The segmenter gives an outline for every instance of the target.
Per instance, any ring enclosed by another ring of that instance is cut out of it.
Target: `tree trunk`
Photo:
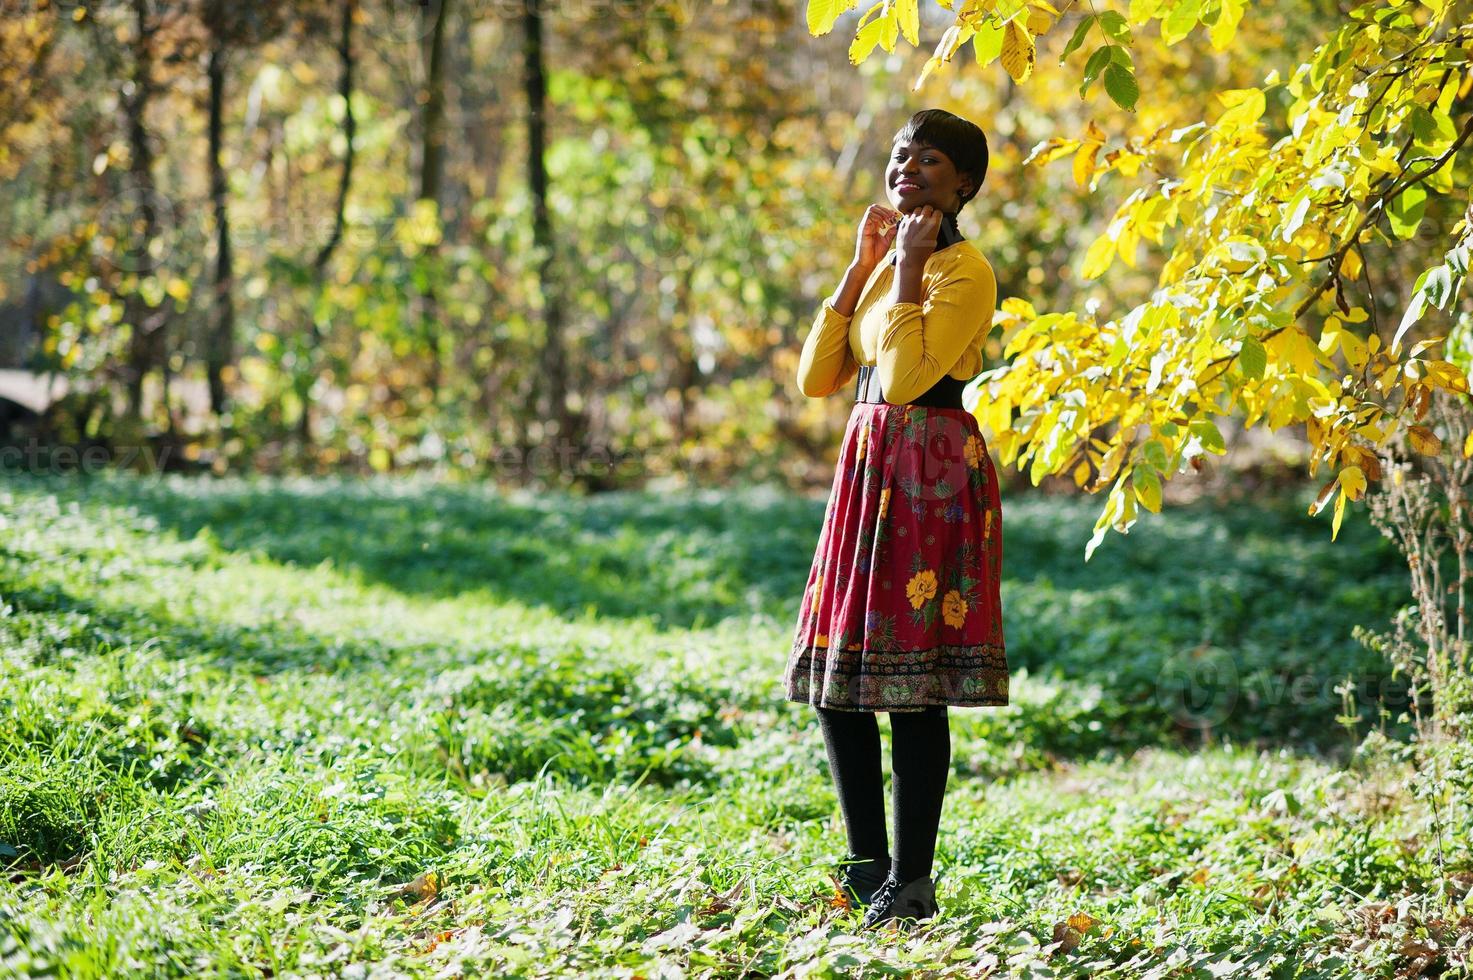
[[[444,168],[444,98],[445,32],[450,0],[439,0],[434,27],[426,41],[424,56],[426,63],[426,88],[422,121],[421,182],[419,199],[433,201],[443,230],[443,216],[439,215]],[[437,397],[441,381],[441,357],[440,344],[442,332],[434,272],[429,270],[425,287],[417,298],[418,318],[429,352],[427,384]],[[427,246],[424,254],[433,260],[439,250],[436,246]]]
[[[138,213],[125,213],[130,225],[126,239],[129,257],[128,264],[141,267],[129,271],[152,272],[152,244],[158,234],[157,194],[152,173],[154,159],[146,127],[146,111],[154,89],[152,40],[156,27],[150,24],[148,0],[132,0],[131,6],[135,17],[137,35],[132,44],[132,90],[121,98],[129,150],[128,188],[123,193],[134,195]],[[141,435],[144,381],[149,373],[162,365],[167,314],[167,306],[156,311],[135,289],[124,298],[124,315],[132,330],[124,371],[128,421],[134,434]],[[139,215],[144,225],[140,237],[134,239],[132,231]]]
[[[228,398],[224,377],[225,368],[233,364],[235,325],[233,301],[233,268],[227,195],[227,181],[221,158],[223,146],[223,112],[226,56],[224,38],[215,34],[208,64],[209,94],[209,167],[211,196],[216,229],[216,265],[214,281],[213,312],[214,320],[207,343],[206,364],[211,410],[218,418],[227,410]]]
[[[574,414],[568,407],[568,371],[564,335],[564,308],[554,260],[554,245],[548,206],[548,179],[546,167],[546,82],[543,65],[543,40],[542,5],[527,4],[523,13],[524,85],[528,110],[528,159],[529,181],[533,202],[533,242],[542,254],[538,276],[542,287],[545,336],[537,387],[544,395],[537,407],[545,423],[554,424],[560,444],[575,448],[582,437],[582,412]],[[552,446],[553,453],[557,454],[560,446]]]
[[[674,339],[675,359],[673,379],[677,389],[677,415],[674,421],[676,460],[685,452],[685,445],[692,429],[691,416],[693,409],[691,394],[697,379],[697,367],[694,349],[693,318],[690,301],[693,267],[689,267],[681,276],[677,285],[675,314],[681,329]]]
[[[434,28],[426,41],[425,61],[427,66],[426,95],[423,119],[420,199],[439,201],[444,169],[444,34],[450,0],[439,0]]]
[[[340,64],[339,93],[344,103],[344,124],[345,148],[337,191],[332,232],[315,257],[313,265],[320,288],[323,283],[327,267],[344,234],[346,201],[351,188],[355,158],[356,119],[352,104],[355,64],[352,45],[354,19],[358,0],[343,0],[338,48]],[[296,388],[301,411],[297,422],[299,444],[305,449],[311,446],[312,408],[312,387],[317,375],[318,351],[323,339],[314,317],[306,317],[308,336],[307,367]]]
[[[339,93],[344,102],[344,124],[345,150],[341,169],[335,208],[333,230],[313,261],[319,280],[342,238],[345,228],[345,207],[351,184],[355,159],[354,142],[356,131],[356,120],[352,105],[355,66],[352,48],[352,32],[357,0],[343,0],[338,50],[340,67]]]

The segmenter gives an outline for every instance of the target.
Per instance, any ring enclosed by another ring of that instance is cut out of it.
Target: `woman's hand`
[[[926,204],[910,212],[903,217],[898,227],[897,262],[924,264],[936,248],[943,212],[932,205]]]
[[[853,263],[866,270],[872,270],[887,253],[896,235],[900,213],[883,205],[871,204],[865,212],[859,226]]]

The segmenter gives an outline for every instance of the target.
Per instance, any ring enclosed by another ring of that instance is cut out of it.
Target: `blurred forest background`
[[[299,0],[0,0],[0,974],[24,976],[654,976],[1401,977],[1466,975],[1473,958],[1473,419],[1473,302],[1462,288],[1473,249],[1473,0],[1141,0],[1077,5],[1039,0]],[[998,274],[998,308],[973,406],[1004,479],[1008,707],[954,714],[955,749],[938,859],[944,916],[914,941],[867,943],[829,875],[844,831],[810,707],[783,700],[779,682],[851,399],[802,397],[796,362],[816,311],[842,275],[898,127],[927,106],[973,119],[989,137],[990,172],[958,221]]]
[[[823,485],[848,401],[808,402],[791,383],[804,334],[849,258],[859,215],[883,196],[884,155],[894,132],[916,108],[939,105],[978,121],[990,138],[990,175],[959,221],[997,269],[1000,300],[1021,296],[1042,309],[1121,309],[1149,294],[1159,270],[1148,260],[1096,282],[1079,281],[1074,259],[1110,218],[1114,185],[1083,186],[1069,168],[1022,164],[1032,148],[1054,135],[1185,125],[1215,110],[1214,94],[1293,66],[1337,7],[1322,0],[1276,4],[1239,23],[1232,58],[1209,49],[1206,33],[1134,52],[1141,79],[1170,79],[1170,97],[1147,91],[1137,112],[1119,109],[1096,87],[1083,97],[1072,71],[1041,72],[1020,87],[1001,70],[949,72],[909,91],[927,52],[902,45],[852,67],[842,38],[810,38],[802,5],[783,0],[603,0],[531,4],[476,0],[349,0],[279,4],[134,0],[7,4],[0,51],[0,368],[24,371],[28,427],[54,444],[147,448],[166,466],[217,471],[466,469],[519,481],[532,474],[535,446],[571,461],[540,466],[542,480],[599,488],[678,476]],[[1395,311],[1458,215],[1429,214],[1414,238],[1386,256],[1384,306]],[[920,8],[923,33],[934,37],[952,16],[931,4]],[[1001,357],[1009,323],[1001,313],[987,351],[989,366]],[[1066,40],[1059,30],[1038,40],[1040,65]]]

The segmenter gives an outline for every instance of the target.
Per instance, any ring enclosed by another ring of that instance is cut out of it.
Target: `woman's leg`
[[[931,875],[943,801],[950,769],[951,753],[948,712],[945,705],[938,705],[921,712],[891,712],[893,789],[896,848],[891,871],[902,884]]]
[[[835,786],[846,827],[851,855],[880,863],[889,860],[889,850],[885,817],[880,735],[875,713],[829,709],[816,706]]]

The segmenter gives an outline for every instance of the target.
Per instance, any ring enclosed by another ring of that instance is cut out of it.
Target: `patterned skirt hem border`
[[[1009,673],[1002,645],[983,644],[976,646],[943,646],[917,651],[855,651],[799,646],[791,651],[785,675],[784,692],[786,700],[828,708],[862,711],[919,710],[938,705],[953,707],[1003,707],[1009,705]],[[874,699],[878,685],[888,689],[888,699]]]
[[[862,705],[830,703],[826,704],[803,697],[794,696],[790,694],[785,699],[790,702],[810,705],[827,709],[854,712],[919,712],[931,707],[942,706],[951,708],[992,707],[1007,707],[1010,703],[1007,698],[970,701],[954,701],[907,705],[889,704]]]

